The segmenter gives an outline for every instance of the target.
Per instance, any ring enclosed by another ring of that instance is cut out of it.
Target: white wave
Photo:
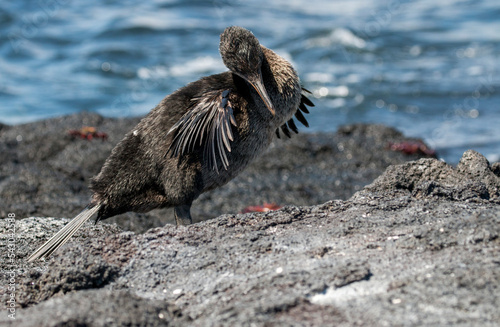
[[[327,97],[325,96],[336,97],[347,97],[349,94],[349,89],[347,86],[343,85],[338,85],[340,86],[332,87],[321,87],[317,89],[313,90],[313,94],[316,98]]]
[[[329,47],[338,44],[348,47],[363,49],[367,47],[367,42],[361,38],[357,36],[349,30],[344,28],[336,28],[329,34],[327,36],[319,37],[312,39],[308,42],[310,47]]]
[[[227,70],[227,69],[223,64],[221,59],[208,56],[200,57],[195,59],[176,66],[171,67],[169,71],[172,76],[184,76],[194,74],[210,73],[214,73],[221,72]]]
[[[312,73],[305,73],[304,80],[310,83],[315,83],[313,82],[322,83],[329,83],[333,81],[334,80],[334,76],[332,74],[328,73],[314,72],[310,72]]]
[[[147,79],[166,78],[169,74],[169,73],[168,69],[164,66],[154,66],[152,67],[142,67],[137,70],[137,76],[142,79]]]

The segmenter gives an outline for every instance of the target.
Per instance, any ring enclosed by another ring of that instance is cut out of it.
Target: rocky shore
[[[288,140],[279,140],[241,175],[223,188],[204,195],[193,206],[193,215],[199,222],[186,227],[174,227],[170,210],[159,210],[146,214],[127,214],[113,219],[118,224],[87,224],[77,236],[46,262],[25,263],[24,258],[68,220],[63,218],[32,218],[37,217],[72,217],[86,205],[90,195],[86,187],[89,178],[97,173],[114,145],[137,123],[137,119],[112,119],[85,113],[25,125],[0,127],[0,208],[2,217],[15,212],[15,260],[7,260],[7,250],[2,253],[2,271],[15,274],[15,320],[7,316],[9,274],[1,285],[4,308],[0,323],[15,326],[252,326],[436,326],[440,325],[495,326],[500,318],[500,163],[489,163],[479,152],[467,151],[456,168],[434,158],[423,158],[426,151],[409,154],[391,150],[391,145],[413,143],[394,129],[378,125],[357,125],[342,127],[336,134],[300,134]],[[67,131],[90,125],[107,135],[107,139],[85,140],[69,135]],[[262,205],[267,202],[285,206],[278,211],[237,214],[248,206]],[[9,244],[9,223],[3,218],[0,227],[3,246]]]

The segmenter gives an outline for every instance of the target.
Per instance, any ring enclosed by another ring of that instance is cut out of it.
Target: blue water
[[[132,1],[93,0],[83,1],[59,0],[17,1],[0,2],[0,122],[16,124],[87,110],[110,116],[143,116],[166,95],[185,84],[202,76],[226,70],[220,59],[218,51],[219,34],[228,25],[239,25],[251,29],[262,43],[290,60],[299,72],[304,86],[313,91],[316,107],[309,117],[312,131],[335,131],[338,125],[359,122],[376,122],[393,126],[410,136],[424,138],[447,162],[456,163],[464,151],[471,148],[483,153],[490,161],[500,161],[500,3],[496,0],[474,1],[447,0],[393,1],[332,0],[306,1],[301,0],[261,1]]]

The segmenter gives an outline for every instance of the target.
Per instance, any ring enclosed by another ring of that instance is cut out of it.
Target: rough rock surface
[[[261,205],[266,202],[281,205],[311,205],[325,202],[332,199],[346,199],[379,176],[387,166],[419,158],[419,155],[408,155],[388,150],[388,144],[408,140],[399,132],[391,128],[379,125],[354,125],[341,128],[336,134],[295,134],[291,139],[279,140],[272,144],[269,150],[235,179],[223,187],[203,195],[192,205],[193,218],[198,221],[228,213],[238,213],[248,206]],[[33,123],[3,128],[0,132],[0,195],[1,201],[0,216],[4,217],[11,211],[19,217],[39,216],[44,217],[74,217],[88,204],[90,193],[87,186],[91,177],[97,174],[116,143],[138,123],[138,119],[112,119],[89,113],[82,113]],[[129,213],[112,218],[106,222],[116,222],[125,229],[139,232],[173,222],[173,210],[163,209],[144,214]],[[108,133],[108,139],[104,141],[97,139],[90,141],[69,136],[68,130],[79,130],[83,126],[93,126],[100,132]]]
[[[304,326],[497,326],[500,317],[500,176],[498,163],[490,164],[477,152],[467,151],[456,168],[435,159],[423,159],[391,166],[373,182],[346,200],[333,200],[315,206],[287,206],[275,212],[224,215],[185,227],[166,226],[151,229],[142,234],[123,232],[115,225],[87,223],[76,237],[46,262],[24,263],[25,257],[68,220],[52,218],[28,218],[16,221],[15,261],[2,260],[2,270],[15,272],[16,287],[16,320],[10,320],[5,309],[0,316],[0,324],[16,326],[136,326],[273,326],[277,325]],[[10,243],[6,220],[0,222],[2,244]],[[318,136],[305,136],[309,149],[321,148],[323,143],[309,141]],[[7,280],[2,283],[2,300],[8,299]],[[386,155],[379,150],[371,154],[375,163]],[[329,153],[335,160],[339,158],[336,148]],[[267,166],[265,159],[256,165]]]

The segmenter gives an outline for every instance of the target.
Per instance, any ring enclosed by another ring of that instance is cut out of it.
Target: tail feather
[[[101,205],[99,204],[92,207],[87,207],[71,221],[51,238],[44,244],[39,248],[28,258],[28,262],[31,262],[39,258],[44,258],[49,256],[68,241],[83,224],[87,221],[100,209]]]

